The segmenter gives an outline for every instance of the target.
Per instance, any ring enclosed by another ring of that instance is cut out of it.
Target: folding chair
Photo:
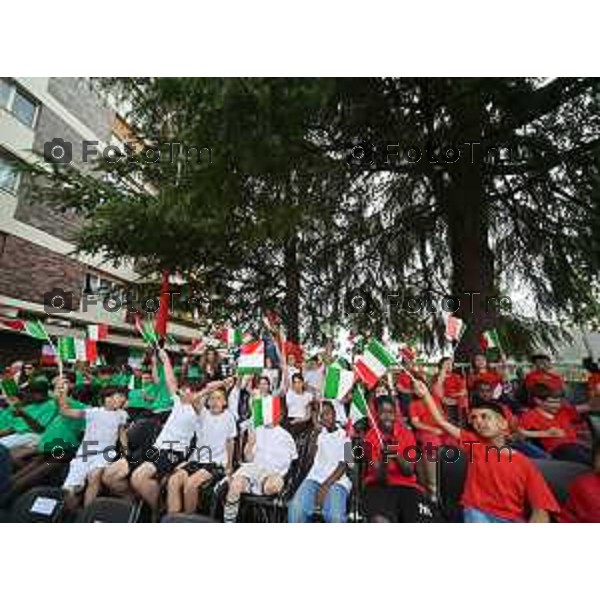
[[[562,504],[567,500],[568,494],[568,488],[573,480],[579,475],[590,471],[590,468],[580,463],[561,461],[553,459],[538,459],[533,461],[539,469],[546,482],[550,488],[558,502]]]
[[[17,498],[14,503],[10,515],[10,522],[17,522],[21,523],[32,522],[41,522],[52,523],[61,521],[64,515],[65,501],[65,493],[63,489],[58,487],[54,487],[38,486],[26,492]]]
[[[131,500],[120,498],[103,497],[97,499],[81,511],[77,519],[78,523],[134,523],[139,522],[142,506],[141,500]]]
[[[440,508],[443,516],[447,521],[454,522],[458,522],[462,520],[462,511],[459,504],[466,479],[467,469],[467,459],[464,453],[458,447],[452,446],[441,446],[437,464],[437,483]],[[449,460],[456,458],[454,461]]]

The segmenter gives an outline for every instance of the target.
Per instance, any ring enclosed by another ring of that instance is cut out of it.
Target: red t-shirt
[[[490,384],[493,389],[499,384],[503,383],[502,377],[495,369],[486,369],[482,371],[469,373],[467,380],[468,386],[471,391],[475,389],[480,382]]]
[[[600,523],[600,473],[591,472],[581,475],[575,479],[569,487],[567,500],[563,507],[560,517],[560,522]]]
[[[405,371],[399,372],[396,377],[396,388],[401,391],[409,394],[412,389],[412,380],[410,376]]]
[[[383,442],[389,453],[387,460],[386,471],[387,475],[386,484],[392,486],[405,486],[419,488],[415,475],[405,475],[401,472],[400,467],[393,455],[397,454],[405,459],[416,460],[416,452],[414,448],[405,454],[405,448],[417,446],[413,432],[396,422],[391,435],[386,435],[381,431]],[[382,461],[382,448],[376,430],[372,427],[365,436],[364,440],[365,444],[370,444],[370,462],[367,466],[364,480],[366,485],[377,483],[377,470],[372,463]]]
[[[429,426],[439,428],[425,403],[419,397],[414,397],[410,402],[408,411],[411,422],[416,417],[422,423]],[[437,396],[433,396],[433,398],[438,407],[443,411],[443,408],[440,400]]]
[[[542,446],[547,452],[551,452],[560,446],[566,443],[578,443],[578,439],[576,425],[579,416],[575,408],[569,405],[563,404],[555,415],[550,415],[538,408],[529,409],[520,416],[519,425],[521,429],[540,431],[552,428],[559,428],[563,430],[565,434],[563,437],[554,437],[538,438]]]
[[[532,461],[519,452],[505,447],[499,452],[486,440],[469,431],[461,430],[460,442],[465,446],[468,465],[466,481],[461,501],[464,507],[475,508],[498,517],[514,521],[525,521],[527,508],[542,509],[554,513],[560,512],[560,507],[542,476]]]
[[[524,384],[527,391],[531,393],[533,387],[537,384],[544,384],[552,390],[556,392],[562,392],[564,389],[564,381],[561,375],[557,373],[540,370],[535,369],[527,373],[524,380]]]

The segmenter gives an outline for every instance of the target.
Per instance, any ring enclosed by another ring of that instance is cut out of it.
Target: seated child
[[[169,479],[168,486],[168,512],[172,514],[182,512],[190,514],[197,510],[200,489],[214,479],[218,480],[232,472],[234,445],[237,429],[235,416],[227,409],[227,399],[226,392],[222,389],[216,389],[210,395],[208,401],[208,409],[201,406],[196,429],[196,446],[189,461],[178,466]]]
[[[577,423],[579,419],[579,413],[588,410],[588,405],[575,406],[563,402],[559,393],[552,388],[543,384],[536,384],[531,390],[531,398],[534,406],[522,414],[519,420],[519,432],[528,439],[538,439],[544,450],[552,455],[556,459],[591,464],[591,454],[589,449],[579,441],[577,430]]]

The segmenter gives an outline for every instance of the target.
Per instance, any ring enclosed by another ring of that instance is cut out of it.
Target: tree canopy
[[[56,164],[48,183],[35,187],[38,198],[78,212],[86,218],[77,241],[80,250],[105,253],[113,262],[133,258],[144,271],[176,270],[210,296],[214,313],[240,324],[270,307],[281,311],[291,337],[318,340],[323,322],[378,333],[386,329],[393,338],[404,341],[419,339],[431,347],[443,338],[443,308],[456,311],[468,326],[460,348],[472,353],[484,329],[499,328],[509,350],[526,351],[533,343],[550,342],[570,323],[587,323],[597,316],[596,294],[600,267],[600,210],[599,179],[600,117],[597,79],[450,78],[308,79],[130,78],[99,81],[101,87],[129,105],[126,117],[140,141],[130,160],[96,162],[92,173]],[[143,159],[143,150],[155,156],[157,147],[168,142],[210,150],[210,165],[203,154],[164,154],[155,162]],[[499,311],[489,299],[521,291],[531,300],[529,315],[515,302]]]

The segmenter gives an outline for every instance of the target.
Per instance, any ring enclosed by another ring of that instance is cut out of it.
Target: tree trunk
[[[286,241],[284,248],[285,291],[285,306],[284,315],[288,339],[297,343],[299,342],[299,323],[300,301],[300,270],[298,261],[297,240],[296,233]]]
[[[483,152],[481,144],[472,161],[470,156],[461,156],[460,161],[449,166],[448,171],[451,181],[446,200],[446,211],[452,267],[452,293],[461,303],[455,315],[464,320],[466,329],[456,351],[456,359],[461,360],[467,359],[480,350],[480,337],[483,331],[494,328],[497,316],[497,303],[494,299],[494,258],[489,245],[489,221],[488,206],[482,179],[482,160]],[[459,125],[464,141],[481,143],[481,100],[476,92],[460,107]]]

